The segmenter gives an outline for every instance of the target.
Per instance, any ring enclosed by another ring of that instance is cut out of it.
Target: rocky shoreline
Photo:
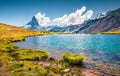
[[[83,69],[90,70],[92,70],[93,74],[95,72],[99,73],[99,76],[119,76],[120,74],[120,66],[119,65],[117,66],[110,64],[105,64],[101,62],[97,62],[87,59],[85,60],[84,61]]]
[[[107,63],[103,63],[102,61],[94,61],[89,57],[85,57],[87,58],[83,61],[83,65],[82,70],[83,75],[88,76],[119,76],[120,74],[120,66],[118,65],[111,64]],[[55,58],[53,59],[61,60],[62,59],[60,55],[62,54],[54,52],[49,52],[51,57]]]

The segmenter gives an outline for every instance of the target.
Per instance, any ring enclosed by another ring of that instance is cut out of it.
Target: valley
[[[120,76],[120,0],[82,0],[0,0],[0,57],[0,76]]]

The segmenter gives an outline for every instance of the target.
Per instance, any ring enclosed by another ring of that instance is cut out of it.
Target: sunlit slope
[[[0,39],[9,39],[13,41],[17,40],[21,40],[28,36],[38,35],[42,35],[44,33],[32,30],[30,30],[19,27],[6,24],[0,23]]]

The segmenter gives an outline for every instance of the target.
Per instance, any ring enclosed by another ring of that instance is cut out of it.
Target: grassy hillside
[[[23,49],[18,48],[18,47],[11,43],[11,41],[20,41],[25,39],[25,37],[37,35],[43,35],[43,33],[41,32],[30,30],[29,30],[22,28],[6,24],[0,23],[0,76],[13,76],[13,72],[12,74],[9,70],[8,72],[8,66],[13,65],[14,65],[14,64],[13,60],[17,61],[15,60],[16,58],[16,56],[13,56],[14,52],[16,52],[16,50],[18,51],[22,51]],[[18,63],[19,65],[19,60]],[[44,34],[46,34],[45,32]],[[11,55],[12,53],[12,57]],[[14,68],[13,66],[12,68]]]
[[[45,33],[32,30],[29,30],[22,28],[14,26],[8,25],[9,24],[4,24],[0,23],[0,39],[4,39],[8,40],[8,39],[12,41],[19,40],[23,40],[24,38],[28,36],[39,35],[47,34],[49,32],[43,32]]]

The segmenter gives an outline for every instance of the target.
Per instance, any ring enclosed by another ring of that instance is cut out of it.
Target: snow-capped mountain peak
[[[105,17],[107,14],[107,12],[102,12],[104,13],[99,13],[96,18],[99,19]]]
[[[24,28],[33,29],[39,29],[40,26],[35,16],[33,16],[30,22],[27,23],[24,27]]]
[[[44,13],[38,12],[40,13],[38,13],[32,17],[31,21],[29,22],[24,26],[22,27],[35,30],[39,30],[42,29],[43,30],[46,26],[47,28],[47,25],[50,21],[49,17],[46,17]]]

